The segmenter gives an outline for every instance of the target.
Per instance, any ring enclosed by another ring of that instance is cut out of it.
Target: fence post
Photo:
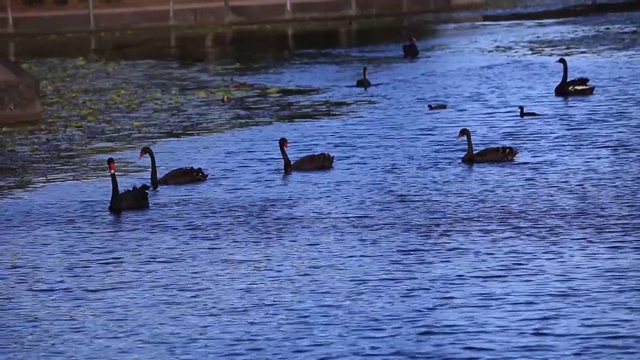
[[[8,29],[7,27],[8,32],[13,32],[14,30],[12,14],[11,7],[11,0],[6,0],[7,2],[6,6],[7,10],[8,22]]]
[[[224,8],[225,20],[229,18],[230,14],[230,9],[229,0],[224,0]]]
[[[170,25],[174,25],[174,2],[175,1],[171,0],[169,2],[169,18],[170,16],[169,23]]]
[[[89,6],[90,24],[90,29],[93,30],[95,29],[94,15],[93,8],[93,0],[89,0]]]
[[[286,6],[285,17],[287,18],[291,17],[292,13],[291,2],[291,0],[286,0]]]

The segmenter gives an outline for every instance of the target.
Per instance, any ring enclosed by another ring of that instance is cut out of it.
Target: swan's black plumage
[[[288,147],[288,141],[285,137],[279,139],[279,145],[284,164],[284,170],[286,174],[292,171],[327,170],[333,168],[334,156],[328,153],[311,154],[304,156],[292,163],[289,158],[286,150]]]
[[[564,97],[575,96],[584,96],[593,94],[596,87],[588,85],[590,79],[586,77],[580,77],[572,80],[568,80],[568,65],[566,59],[561,58],[555,62],[563,64],[563,76],[560,83],[556,87],[554,91],[555,95]]]
[[[109,211],[115,213],[121,213],[122,211],[144,209],[149,208],[149,203],[147,190],[149,190],[149,185],[143,185],[139,187],[134,186],[131,190],[127,190],[119,194],[119,189],[115,169],[115,160],[110,157],[107,161],[109,168],[111,180],[112,188],[111,201],[110,199]]]
[[[519,152],[517,149],[509,146],[492,147],[486,148],[475,153],[474,150],[470,132],[466,127],[460,130],[457,138],[466,137],[467,139],[467,151],[463,157],[462,162],[467,164],[482,163],[508,162],[513,161]]]
[[[140,158],[148,154],[151,160],[151,184],[154,189],[157,189],[159,185],[180,185],[206,181],[209,175],[204,172],[202,168],[186,167],[177,168],[170,171],[160,178],[158,180],[155,155],[150,147],[144,146],[140,152]]]
[[[405,58],[409,58],[414,59],[419,56],[419,51],[416,44],[416,39],[414,36],[410,36],[409,39],[409,43],[403,45],[403,55]]]
[[[367,79],[367,75],[368,71],[367,67],[363,67],[362,74],[363,72],[363,76],[362,78],[357,80],[356,85],[356,87],[367,88],[371,86],[371,82]]]

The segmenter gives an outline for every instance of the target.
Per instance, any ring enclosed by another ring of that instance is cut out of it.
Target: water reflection
[[[304,49],[318,49],[398,42],[398,33],[413,33],[420,37],[424,38],[433,34],[433,27],[414,24],[406,30],[402,20],[380,20],[360,27],[356,21],[316,27],[300,28],[290,25],[276,26],[268,29],[252,30],[233,29],[221,32],[217,31],[213,32],[206,28],[153,30],[124,31],[86,35],[80,34],[68,36],[60,35],[21,37],[0,39],[0,44],[12,41],[16,44],[19,58],[23,61],[41,57],[87,57],[92,54],[109,61],[156,59],[157,60],[174,59],[182,61],[205,61],[209,48],[219,49],[219,57],[210,60],[224,60],[231,56],[235,62],[245,63],[265,60],[265,55],[278,59],[287,51],[293,52],[296,44],[304,44]],[[345,38],[343,34],[347,28],[350,35]],[[169,47],[165,41],[169,37]]]

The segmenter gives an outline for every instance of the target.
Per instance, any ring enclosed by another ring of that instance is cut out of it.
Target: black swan
[[[156,162],[154,154],[150,147],[143,147],[140,152],[140,158],[148,154],[151,160],[151,183],[153,188],[156,189],[160,185],[178,185],[205,181],[209,175],[204,173],[204,172],[201,168],[187,167],[177,168],[167,173],[159,179],[157,177],[157,173]]]
[[[438,110],[447,109],[447,105],[445,104],[429,104],[428,106],[429,110]]]
[[[585,77],[581,77],[568,81],[568,65],[566,59],[561,58],[555,62],[563,64],[563,76],[561,82],[556,86],[555,91],[555,95],[564,97],[573,96],[582,96],[594,94],[593,93],[596,87],[588,85],[590,79]]]
[[[535,116],[540,116],[540,114],[533,112],[525,112],[523,106],[519,106],[520,114],[519,116],[522,118],[526,117]]]
[[[109,208],[109,211],[113,213],[121,213],[122,211],[144,209],[149,208],[148,194],[149,186],[147,185],[143,185],[139,187],[134,186],[131,190],[127,190],[119,194],[119,189],[115,171],[115,161],[113,158],[109,158],[107,162],[109,169],[111,179],[112,191]]]
[[[467,128],[463,128],[459,132],[457,139],[466,136],[467,140],[467,153],[462,157],[462,162],[467,164],[480,163],[503,162],[512,162],[518,153],[518,150],[512,147],[503,146],[501,147],[492,147],[481,150],[474,154],[472,141],[470,132]]]
[[[292,163],[291,162],[287,154],[288,140],[284,137],[279,140],[279,145],[284,164],[284,170],[286,174],[292,171],[326,170],[333,168],[334,156],[332,156],[328,153],[323,153],[307,155]]]
[[[413,35],[409,37],[409,44],[404,44],[402,48],[403,48],[404,59],[405,58],[409,58],[414,59],[419,56],[419,51],[416,44],[416,39]]]
[[[371,82],[367,79],[367,75],[368,71],[367,67],[363,67],[362,73],[363,71],[363,76],[362,78],[357,80],[356,85],[356,87],[367,88],[371,86]]]

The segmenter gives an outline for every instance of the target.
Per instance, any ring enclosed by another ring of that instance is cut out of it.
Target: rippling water
[[[357,358],[369,355],[385,358],[635,359],[640,349],[640,193],[640,147],[637,115],[640,63],[637,28],[639,14],[616,15],[556,21],[442,25],[433,37],[420,39],[421,59],[410,63],[399,57],[399,44],[378,43],[348,49],[300,50],[281,66],[237,78],[274,85],[322,88],[327,99],[358,103],[349,111],[323,120],[280,123],[152,143],[162,172],[181,165],[200,165],[212,174],[207,182],[195,186],[165,187],[150,193],[151,209],[115,217],[107,212],[110,187],[105,164],[103,177],[91,180],[62,182],[9,194],[0,202],[1,356],[8,359],[63,358],[237,358],[284,359]],[[503,144],[519,147],[521,153],[513,164],[464,166],[459,162],[467,146],[455,138],[460,127],[470,127],[477,148]],[[311,152],[329,151],[337,157],[332,172],[284,175],[276,141],[283,135],[290,139],[290,155],[295,158]],[[560,55],[569,58],[570,76],[588,76],[597,88],[593,97],[564,100],[552,94],[561,76]],[[121,162],[119,182],[126,187],[148,181],[148,158],[137,160],[138,149],[112,155]],[[362,65],[368,65],[374,87],[366,91],[352,87]],[[520,120],[517,105],[547,115]],[[449,102],[446,111],[425,111],[428,102]],[[92,166],[105,162],[106,155],[88,159]],[[166,64],[157,60],[147,66],[162,68]]]

